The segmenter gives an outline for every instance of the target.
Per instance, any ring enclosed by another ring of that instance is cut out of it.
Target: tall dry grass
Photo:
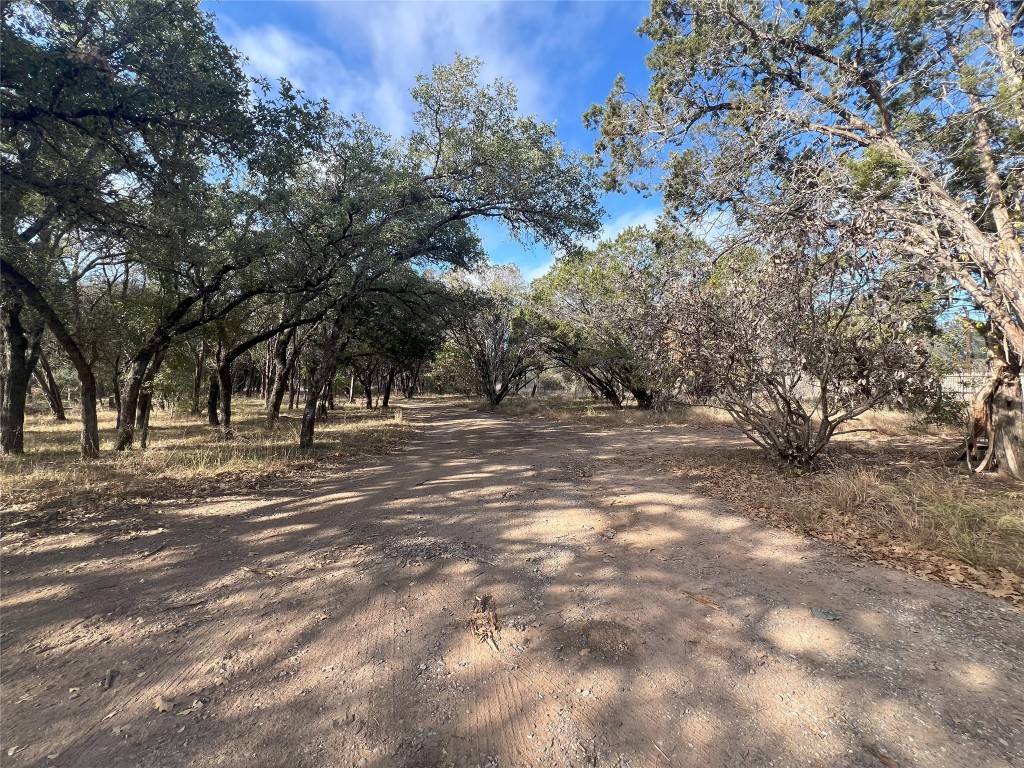
[[[934,451],[920,450],[920,446],[880,446],[861,434],[855,444],[852,435],[830,453],[830,461],[818,472],[806,473],[772,464],[759,450],[743,447],[715,451],[690,446],[666,460],[666,466],[686,482],[688,489],[730,502],[745,512],[786,523],[826,539],[867,552],[881,559],[904,556],[912,552],[928,552],[973,566],[1008,569],[1024,575],[1024,485],[990,475],[968,475],[959,469],[943,464]]]
[[[276,424],[270,425],[263,414],[261,401],[240,399],[235,405],[233,440],[224,440],[218,427],[202,423],[199,416],[158,410],[153,412],[147,449],[112,452],[116,415],[109,410],[100,412],[102,457],[87,462],[79,459],[79,426],[72,411],[67,422],[54,422],[49,416],[31,415],[27,418],[24,456],[0,458],[0,506],[6,523],[50,509],[94,507],[131,501],[176,498],[243,489],[316,464],[387,450],[402,440],[410,429],[398,407],[381,413],[345,403],[317,425],[315,450],[305,453],[298,449],[299,416],[285,411]]]
[[[732,424],[732,420],[724,410],[707,406],[673,405],[664,410],[642,410],[629,403],[619,410],[606,401],[555,394],[546,394],[534,397],[516,396],[507,398],[495,408],[485,405],[477,406],[481,410],[500,415],[570,421],[606,422],[610,426],[637,426],[684,425],[699,428],[709,428]]]

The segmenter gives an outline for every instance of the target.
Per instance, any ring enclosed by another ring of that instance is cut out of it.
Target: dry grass
[[[117,453],[110,450],[114,438],[115,416],[110,410],[100,412],[102,456],[94,461],[82,461],[79,457],[79,425],[73,412],[66,423],[55,422],[47,416],[34,415],[27,417],[24,456],[0,459],[0,507],[5,527],[48,510],[84,509],[158,499],[185,498],[241,490],[264,484],[298,470],[354,456],[379,452],[397,444],[410,429],[403,419],[401,409],[374,412],[346,403],[317,425],[315,449],[309,453],[298,450],[299,414],[285,412],[272,428],[263,415],[261,401],[239,400],[235,405],[234,440],[222,440],[219,428],[202,423],[196,415],[155,411],[152,417],[148,449]]]
[[[951,427],[937,425],[926,421],[924,414],[911,412],[880,409],[866,412],[842,427],[840,431],[856,429],[869,430],[879,436],[892,437],[920,436],[924,435],[935,436],[952,436],[954,431]]]
[[[666,461],[668,468],[686,480],[689,489],[728,501],[746,513],[840,544],[861,558],[896,566],[926,577],[972,585],[1005,598],[1020,595],[1024,573],[1024,485],[990,475],[970,475],[942,463],[937,444],[926,437],[895,442],[877,438],[855,440],[851,435],[832,447],[828,466],[816,473],[804,473],[771,464],[757,449],[744,447],[712,451],[690,448]]]
[[[724,410],[705,406],[674,405],[666,410],[641,410],[632,405],[617,409],[606,401],[552,394],[534,397],[520,396],[508,397],[494,409],[482,404],[478,409],[501,415],[524,417],[544,418],[560,421],[584,421],[607,422],[609,426],[632,426],[683,425],[698,428],[710,428],[732,424],[732,420]]]

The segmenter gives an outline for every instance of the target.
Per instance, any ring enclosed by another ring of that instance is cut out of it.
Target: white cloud
[[[336,110],[345,113],[358,112],[372,90],[371,84],[363,77],[347,68],[336,53],[291,30],[272,25],[242,28],[227,18],[221,18],[220,32],[228,43],[247,57],[249,73],[275,81],[282,77],[288,79],[296,87],[304,91],[307,97],[313,99],[326,98]]]
[[[608,11],[600,2],[565,6],[549,3],[501,2],[323,2],[312,6],[315,32],[274,24],[242,27],[227,14],[219,14],[219,28],[224,38],[249,58],[249,71],[273,79],[285,76],[312,98],[327,98],[337,112],[365,114],[370,121],[396,136],[411,129],[414,105],[409,94],[418,74],[427,74],[435,64],[452,62],[456,52],[483,60],[482,77],[487,82],[499,76],[516,84],[522,111],[550,120],[577,72],[564,67],[565,58],[582,60],[576,70],[589,66],[582,55],[593,40],[589,37]]]
[[[417,75],[428,73],[434,64],[452,62],[456,52],[481,59],[484,63],[482,77],[488,81],[500,76],[516,84],[523,111],[543,115],[547,90],[544,76],[545,50],[555,42],[548,33],[525,39],[521,34],[524,27],[555,28],[552,6],[546,3],[450,2],[324,3],[317,8],[327,28],[341,36],[342,44],[365,56],[374,80],[386,96],[365,108],[369,116],[394,132],[404,132],[411,127],[412,100],[407,95]],[[396,96],[402,96],[402,109],[398,108]]]
[[[547,274],[555,262],[554,257],[545,262],[524,271],[523,275],[528,284],[542,277]]]
[[[662,209],[639,209],[627,211],[616,216],[602,228],[598,239],[614,239],[626,229],[632,227],[644,226],[652,229],[656,226],[658,218],[662,215]]]

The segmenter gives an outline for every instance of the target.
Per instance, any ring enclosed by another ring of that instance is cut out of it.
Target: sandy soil
[[[300,485],[188,506],[156,505],[137,517],[2,541],[3,766],[762,766],[1024,766],[1024,617],[1002,602],[844,558],[839,552],[737,515],[657,474],[653,458],[670,445],[704,443],[709,451],[733,436],[672,427],[616,429],[501,419],[454,406],[424,403],[408,411],[420,430],[406,450]]]

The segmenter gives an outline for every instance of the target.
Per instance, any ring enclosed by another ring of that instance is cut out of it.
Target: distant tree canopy
[[[607,161],[606,187],[657,188],[677,214],[695,219],[726,209],[743,228],[779,187],[807,176],[808,168],[829,169],[828,183],[851,210],[883,211],[877,234],[891,256],[931,272],[933,281],[953,283],[985,315],[993,354],[992,382],[978,402],[989,444],[987,458],[1015,475],[1024,471],[1024,422],[1020,386],[1021,359],[1024,354],[1024,263],[1020,237],[1024,138],[1024,65],[1020,50],[1023,9],[1003,0],[916,0],[912,2],[857,2],[846,0],[779,4],[738,0],[656,0],[640,31],[655,43],[649,60],[653,80],[646,96],[631,93],[620,78],[604,105],[592,107],[587,120],[602,132],[594,150]],[[652,182],[642,170],[661,169]]]
[[[558,260],[549,273],[535,285],[532,319],[545,353],[575,374],[614,405],[621,406],[624,392],[631,394],[641,408],[646,409],[677,394],[684,381],[683,363],[671,354],[667,325],[671,306],[684,287],[689,262],[705,245],[694,240],[677,237],[670,244],[662,231],[660,239],[643,227],[628,228],[613,240],[600,242],[592,249],[582,249]]]
[[[460,272],[452,276],[452,287],[461,295],[460,308],[453,315],[449,324],[449,337],[468,362],[474,373],[479,390],[492,406],[496,406],[510,394],[519,390],[532,372],[536,372],[540,365],[535,335],[528,329],[524,313],[528,295],[528,287],[517,267],[513,265],[488,266],[472,276]]]
[[[3,261],[3,451],[22,451],[25,392],[39,360],[60,353],[74,369],[82,406],[82,453],[88,457],[99,452],[96,400],[109,395],[118,411],[117,450],[145,440],[152,391],[162,382],[186,382],[195,411],[207,378],[209,419],[231,438],[231,399],[240,375],[261,382],[270,418],[276,418],[286,392],[304,391],[301,446],[311,447],[318,407],[340,369],[372,357],[386,362],[386,385],[418,369],[441,337],[429,317],[442,290],[428,286],[427,268],[473,267],[484,259],[472,221],[498,219],[519,239],[565,248],[596,231],[599,218],[594,175],[581,158],[565,152],[550,125],[519,115],[514,87],[505,81],[479,83],[479,62],[461,57],[419,78],[412,92],[418,106],[411,135],[396,140],[360,119],[332,114],[326,104],[308,102],[284,80],[276,86],[244,76],[240,56],[218,37],[211,17],[192,0],[19,2],[3,6],[4,98],[2,103]],[[190,367],[186,375],[164,375],[167,365]]]

